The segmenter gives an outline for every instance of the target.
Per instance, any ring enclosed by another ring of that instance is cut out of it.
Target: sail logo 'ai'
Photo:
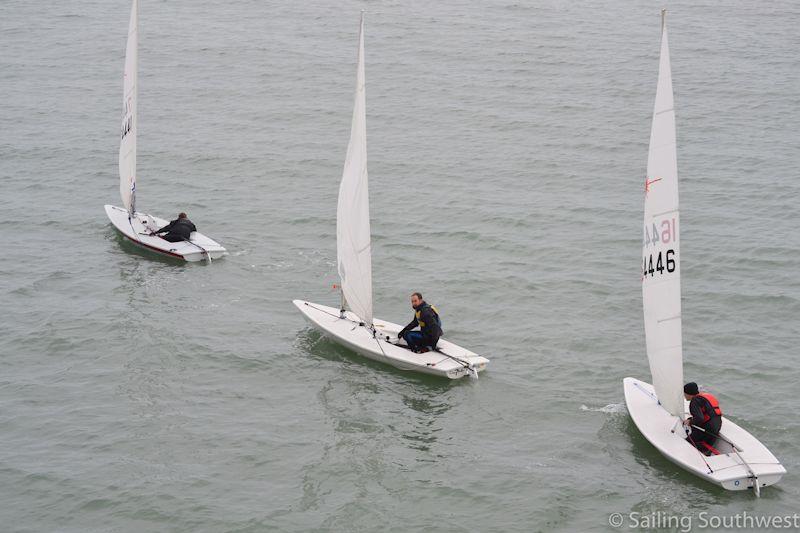
[[[667,245],[678,240],[676,219],[673,217],[669,219],[665,219],[660,222],[660,228],[655,221],[651,224],[646,223],[643,227],[643,247],[662,245]]]

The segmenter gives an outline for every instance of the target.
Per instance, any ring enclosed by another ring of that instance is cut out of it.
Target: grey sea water
[[[800,512],[800,435],[797,352],[800,324],[797,125],[800,121],[800,8],[796,2],[668,2],[677,121],[681,206],[685,374],[718,395],[728,416],[757,435],[783,462],[790,473],[758,501],[751,494],[726,492],[674,468],[641,437],[624,410],[622,377],[650,378],[644,348],[639,270],[643,189],[660,39],[659,2],[307,2],[177,0],[140,2],[139,208],[164,217],[185,209],[201,230],[226,245],[232,255],[211,265],[178,264],[138,252],[120,241],[103,213],[103,203],[118,203],[117,158],[123,59],[130,4],[123,0],[48,2],[0,1],[0,302],[0,529],[7,531],[605,531],[611,512],[677,516],[785,515]],[[410,319],[407,294],[418,289],[443,312],[447,337],[493,359],[479,381],[446,382],[371,363],[321,338],[308,328],[290,301],[297,297],[334,305],[336,195],[350,128],[358,12],[366,8],[367,109],[376,315],[399,323]]]

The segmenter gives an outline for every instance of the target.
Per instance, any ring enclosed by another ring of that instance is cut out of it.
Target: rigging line
[[[338,315],[319,308],[307,302],[304,302],[305,305],[324,313],[339,319],[344,319],[359,325],[363,323],[358,321],[357,321],[344,317]]]
[[[184,238],[184,241],[192,244],[197,247],[204,252],[210,264],[212,261],[212,259],[209,251],[204,248],[200,245],[190,240],[191,239]]]
[[[454,356],[449,355],[440,349],[437,348],[433,351],[440,353],[453,360],[462,364],[465,369],[470,372],[472,376],[477,380],[478,378],[478,371],[473,364],[463,360]]]
[[[437,347],[434,351],[443,355],[455,361],[460,363],[466,368],[472,370],[474,366],[470,363],[454,356],[452,356],[446,353]]]
[[[710,466],[705,458],[705,456],[700,450],[695,442],[691,437],[691,434],[686,436],[690,442],[697,451],[703,460],[709,471],[709,473],[714,473]]]
[[[384,357],[384,358],[388,360],[388,357],[382,347],[380,341],[377,336],[377,332],[374,326],[370,328],[372,332],[373,336],[373,337],[376,341]],[[367,328],[366,324],[364,327]]]
[[[660,401],[658,401],[657,397],[639,385],[638,382],[634,381],[634,385],[641,391],[650,397],[657,402],[660,407],[661,405]]]
[[[129,212],[128,219],[129,223],[134,234],[138,234],[137,233],[133,225],[132,220],[130,213]],[[137,238],[137,242],[141,242],[141,239]],[[135,213],[134,216],[135,218]]]
[[[682,422],[684,420],[680,416],[674,415],[667,410],[661,403],[655,395],[646,390],[637,383],[639,382],[634,381],[634,385],[641,391],[647,395],[656,402],[658,406],[665,410],[670,416],[675,416],[678,420]]]
[[[443,362],[447,360],[447,358],[442,358],[433,363],[428,363],[429,365],[434,366]],[[396,344],[396,346],[401,346],[398,344]]]

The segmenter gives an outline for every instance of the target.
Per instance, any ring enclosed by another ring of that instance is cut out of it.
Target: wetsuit
[[[702,428],[702,430],[693,427],[688,440],[696,446],[700,450],[705,452],[709,450],[701,443],[706,443],[712,447],[715,443],[721,428],[722,418],[721,411],[715,398],[707,393],[702,393],[710,397],[712,401],[701,395],[697,395],[692,398],[689,405],[689,410],[691,415],[692,425]],[[717,404],[716,408],[712,403]]]
[[[424,349],[435,350],[438,341],[442,334],[441,323],[437,311],[431,306],[424,301],[418,305],[414,307],[415,313],[413,320],[397,335],[405,340],[413,351],[418,352]],[[410,331],[417,327],[421,329],[418,331]]]
[[[179,241],[189,240],[191,233],[197,231],[195,225],[187,218],[180,218],[170,222],[168,225],[154,232],[155,234],[166,233],[162,238],[169,242],[181,242]]]

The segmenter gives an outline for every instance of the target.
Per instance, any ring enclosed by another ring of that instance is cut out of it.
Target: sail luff
[[[643,237],[642,290],[647,353],[655,390],[661,404],[672,414],[680,417],[684,415],[682,353],[678,188],[675,117],[667,29],[662,17],[662,34],[658,82],[653,114],[645,189]]]
[[[350,138],[340,186],[337,210],[337,244],[338,270],[344,297],[351,310],[366,324],[371,326],[373,318],[372,301],[371,237],[369,213],[368,177],[367,166],[365,82],[364,55],[364,17],[362,12],[359,29],[359,39],[357,61],[357,76]]]
[[[124,206],[132,216],[135,212],[136,172],[137,138],[137,103],[138,73],[138,0],[133,0],[131,10],[129,25],[123,81],[123,115],[122,119],[119,158],[120,194]]]

